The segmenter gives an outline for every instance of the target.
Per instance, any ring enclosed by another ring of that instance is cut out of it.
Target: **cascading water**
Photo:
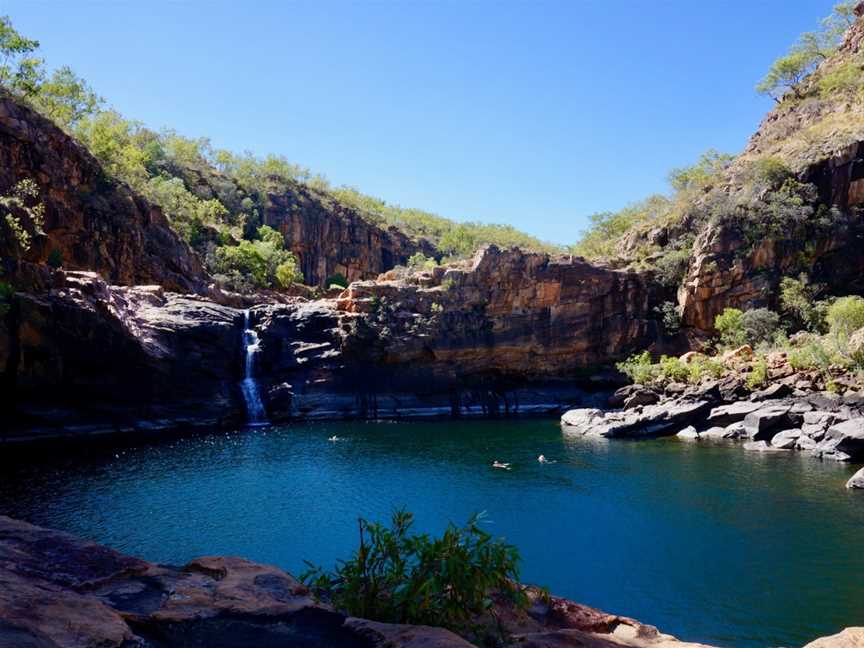
[[[247,409],[247,420],[249,425],[265,425],[267,421],[266,412],[263,405],[254,376],[255,357],[259,349],[259,339],[255,330],[250,327],[250,313],[247,309],[244,313],[244,327],[243,340],[245,348],[245,364],[244,377],[241,386]]]

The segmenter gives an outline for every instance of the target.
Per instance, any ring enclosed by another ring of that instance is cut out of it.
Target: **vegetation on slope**
[[[747,243],[738,251],[742,254],[767,237],[807,239],[835,225],[842,216],[837,210],[818,203],[817,187],[798,178],[803,159],[788,155],[786,144],[777,139],[772,147],[749,151],[738,157],[710,150],[691,166],[673,170],[668,177],[672,191],[667,195],[656,195],[616,212],[603,212],[591,216],[591,225],[570,251],[593,260],[604,260],[623,266],[654,269],[662,283],[670,287],[680,286],[692,254],[693,244],[705,226],[718,223],[733,224]],[[846,28],[854,22],[853,1],[837,5],[818,31],[803,35],[790,53],[777,61],[757,88],[776,97],[783,109],[809,97],[827,114],[836,109],[838,104],[857,96],[859,107],[864,81],[864,61],[858,53],[834,56]],[[795,131],[788,123],[778,127],[775,119],[762,129],[776,128],[791,139],[806,138],[818,140],[819,146],[834,146],[837,142],[821,131],[844,120],[842,142],[847,144],[850,131],[862,130],[858,139],[864,139],[864,116],[840,110],[840,116],[817,121],[805,136]],[[822,158],[810,147],[805,158],[809,163]],[[767,138],[760,132],[753,141],[763,142]]]
[[[81,141],[112,175],[163,208],[176,232],[198,252],[221,285],[241,291],[267,287],[279,287],[301,279],[295,260],[271,228],[262,229],[264,211],[269,205],[268,194],[310,192],[326,206],[354,208],[360,216],[380,226],[394,225],[413,238],[427,237],[445,256],[462,258],[470,255],[484,243],[553,251],[559,250],[509,226],[455,222],[428,212],[392,205],[348,187],[332,187],[326,178],[274,154],[263,157],[214,149],[206,138],[190,139],[170,130],[155,131],[104,107],[104,100],[67,66],[48,73],[44,61],[36,56],[40,44],[19,34],[7,18],[0,18],[0,85],[39,111]]]

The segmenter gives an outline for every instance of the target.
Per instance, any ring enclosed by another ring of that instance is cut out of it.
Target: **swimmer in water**
[[[492,462],[492,467],[495,468],[509,470],[511,469],[511,464],[509,463],[504,463],[496,460]]]

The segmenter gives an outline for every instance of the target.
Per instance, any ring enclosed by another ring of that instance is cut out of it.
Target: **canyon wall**
[[[52,252],[60,254],[65,268],[97,271],[111,282],[128,285],[141,284],[159,284],[170,290],[196,293],[205,289],[206,275],[197,257],[171,229],[160,208],[149,203],[126,186],[111,179],[93,156],[57,126],[34,111],[0,92],[0,191],[7,192],[19,181],[29,179],[37,184],[45,209],[43,234],[37,234],[29,251],[24,254],[24,261],[44,262]],[[15,257],[14,242],[0,238],[0,258]]]
[[[270,194],[263,223],[280,231],[284,236],[287,248],[296,255],[307,285],[323,285],[333,275],[340,274],[349,281],[372,279],[397,265],[405,265],[410,257],[419,252],[431,257],[441,256],[426,239],[416,242],[394,227],[381,227],[373,224],[356,210],[342,205],[308,188],[298,184],[293,191],[280,194]]]

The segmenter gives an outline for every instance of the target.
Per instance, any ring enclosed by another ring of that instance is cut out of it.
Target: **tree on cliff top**
[[[766,75],[756,86],[758,92],[769,96],[779,103],[791,91],[794,97],[800,97],[801,82],[811,74],[819,64],[834,52],[840,44],[843,34],[855,21],[854,9],[858,0],[848,0],[834,6],[832,13],[822,21],[822,26],[819,30],[802,34],[787,54],[774,61]]]

